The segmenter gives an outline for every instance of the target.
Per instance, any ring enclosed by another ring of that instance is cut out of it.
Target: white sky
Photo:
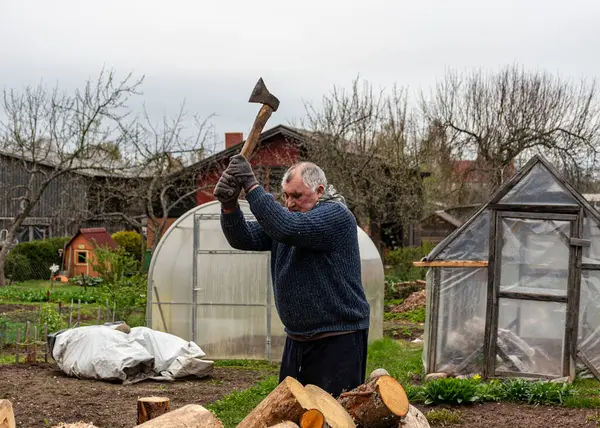
[[[259,106],[246,102],[255,83],[261,75],[269,88],[281,101],[280,107],[267,124],[267,128],[301,117],[304,112],[303,101],[316,102],[335,85],[348,86],[358,74],[376,87],[407,86],[414,90],[431,88],[447,68],[461,69],[479,67],[491,70],[516,62],[530,68],[557,72],[566,77],[594,77],[600,75],[600,0],[433,0],[425,1],[379,0],[229,1],[103,0],[94,2],[82,0],[0,0],[0,87],[21,89],[25,84],[43,81],[67,89],[81,87],[87,78],[97,76],[103,66],[113,68],[121,77],[130,72],[146,76],[142,100],[153,115],[175,114],[184,98],[189,114],[217,115],[213,122],[220,141],[226,131],[240,131],[247,135]]]

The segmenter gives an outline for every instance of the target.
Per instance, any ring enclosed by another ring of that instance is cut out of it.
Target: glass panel
[[[569,261],[569,250],[570,222],[565,221],[524,219],[502,218],[502,239],[500,287],[500,291],[522,292],[561,296],[566,296],[567,292]]]
[[[600,264],[600,226],[595,219],[588,211],[585,212],[584,221],[583,238],[591,241],[590,247],[583,247],[582,263],[587,264]]]
[[[578,341],[578,351],[584,354],[596,370],[600,370],[600,271],[583,271],[581,284],[580,301]]]
[[[579,203],[571,194],[542,164],[538,163],[501,199],[499,203],[503,204],[556,205],[579,205]]]
[[[480,373],[483,369],[483,353],[486,305],[487,301],[487,268],[443,268],[441,272],[441,281],[439,307],[438,331],[435,370],[454,373]]]
[[[485,210],[476,217],[434,260],[487,260],[489,248],[489,232],[491,213],[489,210]]]
[[[562,303],[519,300],[500,298],[499,303],[499,309],[496,370],[562,376],[563,370],[563,356],[566,314],[566,304]]]

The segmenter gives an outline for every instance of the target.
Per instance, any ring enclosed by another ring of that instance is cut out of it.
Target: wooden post
[[[1,328],[2,326],[2,329],[0,333],[0,349],[3,349],[6,345],[6,339],[7,325],[6,323],[2,323]]]
[[[69,328],[71,328],[72,324],[73,305],[73,299],[71,299],[71,302],[69,314]]]
[[[31,332],[30,327],[31,329],[30,323],[28,320],[26,323],[26,331],[25,336],[26,350],[25,361],[30,363],[31,353],[30,336]]]
[[[20,328],[17,328],[16,342],[15,345],[15,359],[16,363],[19,363],[19,348],[21,337],[21,332]]]
[[[108,323],[110,319],[110,315],[109,304],[108,299],[106,299],[106,310],[105,323]]]
[[[33,362],[37,362],[37,342],[38,338],[37,331],[37,326],[34,325],[33,328],[33,338],[34,336],[33,343],[33,354],[32,356]]]
[[[170,411],[170,399],[166,397],[160,397],[153,396],[149,397],[142,397],[137,400],[137,423],[138,425],[155,418]]]
[[[116,301],[113,301],[113,309],[112,318],[112,322],[115,322],[116,306]]]
[[[45,348],[44,359],[45,363],[48,363],[48,355],[49,351],[48,340],[48,332],[47,323],[45,323],[44,326],[44,336]]]
[[[101,310],[101,306],[99,304],[98,308],[97,321],[98,326],[100,324]]]
[[[78,299],[78,308],[77,323],[78,327],[80,325],[81,309],[81,301],[82,300]]]

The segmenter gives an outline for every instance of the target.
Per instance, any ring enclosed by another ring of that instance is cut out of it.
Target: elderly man
[[[279,381],[290,375],[303,384],[315,384],[337,397],[342,392],[360,385],[365,379],[370,308],[365,296],[361,281],[361,269],[356,220],[345,204],[344,199],[329,187],[324,173],[317,165],[305,162],[292,166],[286,173],[282,182],[283,196],[286,208],[282,207],[257,181],[249,163],[242,155],[234,155],[215,188],[214,195],[222,204],[221,227],[230,245],[238,250],[271,251],[271,269],[275,304],[287,335],[280,372]],[[237,202],[242,187],[256,221],[250,222],[245,220]]]

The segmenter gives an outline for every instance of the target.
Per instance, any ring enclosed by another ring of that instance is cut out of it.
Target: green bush
[[[13,268],[13,278],[9,274],[5,275],[14,281],[37,280],[49,279],[51,274],[49,269],[51,265],[56,264],[61,267],[62,261],[59,252],[70,239],[69,237],[63,237],[59,238],[52,238],[19,243],[7,256],[6,264],[8,268]],[[28,261],[28,266],[24,261],[25,257]]]
[[[48,331],[49,333],[58,331],[61,327],[61,318],[60,314],[56,308],[51,303],[46,303],[41,307],[40,318],[40,324],[42,325],[47,324]]]
[[[112,237],[128,254],[137,260],[141,260],[142,254],[142,239],[141,235],[137,232],[133,231],[121,231],[113,234]]]
[[[426,269],[413,266],[413,262],[418,261],[430,253],[435,246],[432,243],[424,242],[420,247],[405,247],[390,251],[385,258],[385,265],[388,266],[386,274],[399,278],[399,279],[405,281],[413,281],[419,279],[425,280]]]
[[[28,302],[32,303],[39,302],[55,302],[70,303],[72,299],[75,302],[81,299],[81,303],[95,303],[97,302],[104,303],[103,297],[100,291],[96,288],[90,288],[86,290],[74,287],[66,288],[58,288],[50,291],[50,299],[48,300],[47,290],[40,288],[35,289],[11,286],[0,287],[0,301],[23,302]]]
[[[13,252],[10,252],[7,256],[5,263],[5,277],[9,279],[14,282],[18,282],[25,281],[30,279],[32,268],[29,259],[25,255]]]

